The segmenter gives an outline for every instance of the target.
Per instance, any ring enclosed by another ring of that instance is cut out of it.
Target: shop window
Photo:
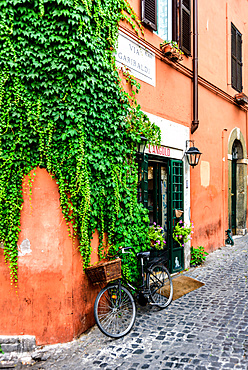
[[[239,92],[243,91],[242,90],[242,35],[232,23],[231,25],[231,79],[232,87]]]
[[[148,168],[148,201],[147,206],[149,213],[150,224],[156,223],[163,227],[165,235],[166,241],[167,239],[167,191],[168,187],[167,164],[165,163],[161,163],[150,161]]]
[[[191,55],[191,0],[141,0],[142,18],[142,22],[148,26],[152,29],[157,32],[160,37],[165,40],[173,40],[177,42],[182,50],[187,55]]]

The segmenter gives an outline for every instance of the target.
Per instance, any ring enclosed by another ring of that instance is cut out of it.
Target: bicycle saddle
[[[145,258],[149,258],[150,256],[150,251],[143,251],[145,252],[140,252],[136,254],[136,255],[138,259]]]

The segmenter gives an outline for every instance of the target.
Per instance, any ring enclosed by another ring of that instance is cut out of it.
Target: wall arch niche
[[[247,199],[247,151],[244,138],[239,128],[234,128],[231,133],[229,137],[228,148],[228,217],[229,227],[232,231],[234,235],[243,235],[247,233],[246,221]]]

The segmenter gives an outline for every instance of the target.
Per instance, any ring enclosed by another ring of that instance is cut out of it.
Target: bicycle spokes
[[[127,289],[123,287],[118,285],[113,285],[115,286],[107,287],[101,291],[96,299],[94,312],[96,321],[99,327],[104,334],[114,337],[120,337],[128,333],[133,325],[135,319],[136,311],[134,301],[130,293]]]
[[[168,306],[172,299],[173,293],[173,287],[171,278],[169,273],[165,266],[160,264],[161,265],[155,265],[151,267],[147,277],[147,283],[149,287],[150,291],[151,301],[160,307],[164,307]]]

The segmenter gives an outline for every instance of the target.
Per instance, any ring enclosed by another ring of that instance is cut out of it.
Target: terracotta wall
[[[198,148],[203,152],[200,166],[191,171],[191,202],[192,218],[195,223],[195,233],[192,242],[193,246],[203,245],[208,251],[212,251],[224,245],[226,236],[225,232],[230,226],[228,219],[228,197],[231,193],[230,180],[228,184],[228,140],[233,129],[237,127],[247,142],[247,115],[246,110],[239,107],[232,100],[237,92],[231,85],[231,21],[242,34],[243,42],[242,48],[243,64],[242,76],[243,80],[243,92],[248,95],[247,86],[248,70],[246,65],[247,57],[246,42],[248,35],[245,19],[248,15],[248,10],[246,2],[228,1],[220,1],[216,2],[212,0],[204,5],[199,1],[199,76],[212,84],[212,89],[201,83],[199,90],[199,116],[200,124],[198,129],[192,136],[196,143]],[[204,184],[204,175],[209,170],[209,184]]]
[[[192,220],[195,225],[195,231],[192,243],[193,246],[203,245],[209,253],[212,251],[223,246],[225,237],[225,231],[228,227],[228,158],[227,154],[228,140],[230,133],[235,126],[235,122],[238,122],[242,132],[246,133],[244,115],[237,109],[233,105],[209,92],[205,88],[200,88],[199,92],[206,105],[200,104],[201,115],[199,128],[193,136],[198,148],[203,152],[200,165],[191,170],[191,212]]]
[[[69,237],[66,224],[63,218],[60,206],[57,182],[51,178],[45,169],[37,169],[32,191],[32,198],[30,204],[28,192],[24,193],[24,204],[21,215],[21,231],[18,244],[19,248],[22,253],[18,260],[19,268],[19,281],[17,291],[10,285],[9,270],[4,262],[3,249],[0,249],[0,306],[1,318],[0,335],[35,335],[38,344],[65,342],[71,340],[94,324],[93,311],[93,304],[97,292],[84,275],[82,268],[81,256]],[[96,248],[97,244],[95,237],[93,243]]]
[[[243,92],[248,96],[248,71],[247,67],[248,53],[247,43],[248,35],[247,21],[248,11],[247,3],[234,0],[211,0],[207,2],[198,1],[198,37],[199,53],[198,57],[199,77],[199,129],[190,137],[202,153],[201,164],[191,170],[191,179],[190,183],[191,199],[190,209],[191,219],[195,224],[195,231],[192,241],[193,246],[203,245],[207,251],[212,251],[224,245],[226,236],[225,230],[229,228],[228,215],[228,198],[231,190],[228,181],[228,140],[232,131],[236,126],[241,131],[247,145],[247,108],[242,109],[235,104],[233,98],[238,92],[231,87],[231,21],[242,34],[243,42],[242,48],[243,60]],[[192,56],[186,57],[178,64],[166,62],[159,53],[159,43],[163,40],[145,26],[145,40],[148,48],[156,53],[156,88],[140,80],[141,89],[137,99],[143,110],[189,127],[193,118],[193,88],[191,76],[192,68]],[[140,1],[132,0],[131,3],[140,17]],[[122,27],[131,30],[128,26],[123,24]]]
[[[8,267],[4,264],[3,249],[0,248],[0,305],[1,319],[0,334],[12,335],[21,334],[35,335],[39,344],[62,342],[68,341],[84,331],[94,323],[93,314],[93,303],[97,292],[89,283],[82,272],[81,258],[76,248],[68,236],[67,228],[60,209],[58,187],[45,170],[39,169],[33,185],[32,209],[29,202],[28,194],[24,194],[25,201],[21,217],[21,229],[19,247],[26,238],[26,254],[19,257],[19,275],[18,296],[10,285]],[[228,139],[233,129],[237,127],[247,141],[247,112],[235,105],[232,99],[237,92],[231,87],[230,53],[231,41],[231,21],[241,31],[244,41],[248,40],[248,10],[247,3],[235,0],[211,0],[207,2],[199,1],[199,75],[201,80],[199,87],[199,128],[191,137],[202,153],[201,164],[191,170],[190,190],[191,194],[191,220],[196,224],[192,245],[203,245],[208,252],[223,246],[225,236],[225,231],[228,227],[228,144]],[[192,57],[186,57],[178,65],[166,62],[160,55],[159,44],[162,40],[147,28],[145,28],[146,45],[156,51],[156,88],[141,81],[141,90],[138,96],[138,101],[144,111],[190,127],[192,119],[192,81],[190,75],[192,68]],[[248,54],[247,41],[243,43],[243,79],[244,93],[248,94],[247,66]],[[140,14],[140,0],[130,0],[138,15]],[[122,24],[126,31],[130,32],[130,26]],[[97,248],[97,236],[95,235],[93,243]]]

